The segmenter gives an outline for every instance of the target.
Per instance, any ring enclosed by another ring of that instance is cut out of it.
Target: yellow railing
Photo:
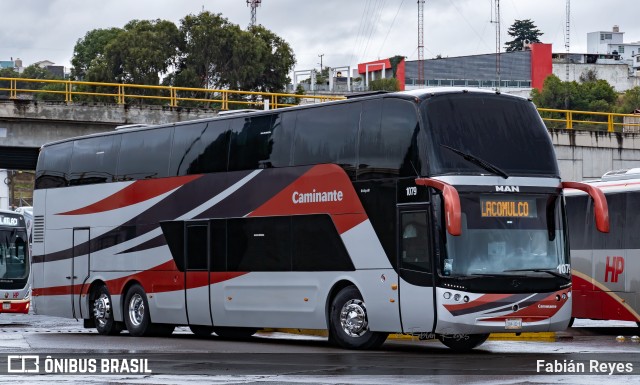
[[[542,108],[537,108],[545,122],[560,122],[564,123],[565,129],[593,129],[601,131],[605,128],[609,132],[627,132],[640,133],[640,115],[615,113],[595,112],[571,110],[565,110]],[[625,117],[629,118],[630,122],[624,122]],[[616,130],[619,126],[620,130]],[[551,115],[552,117],[546,115]]]
[[[19,94],[44,94],[57,95],[67,103],[73,102],[75,96],[103,97],[112,99],[115,103],[125,104],[127,99],[154,100],[164,101],[170,106],[175,107],[180,106],[180,102],[193,102],[207,104],[217,104],[220,110],[228,110],[230,105],[263,106],[268,102],[270,108],[276,108],[297,105],[289,101],[307,99],[321,102],[346,99],[342,96],[316,95],[305,95],[277,93],[179,87],[93,82],[62,80],[28,79],[24,78],[8,78],[0,77],[0,91],[9,91],[9,99],[17,99]],[[29,84],[37,86],[29,89]],[[144,94],[145,90],[149,94]]]
[[[308,95],[198,88],[91,82],[64,80],[53,80],[0,77],[0,91],[8,91],[10,99],[18,99],[20,94],[51,94],[68,103],[75,101],[86,101],[87,97],[123,104],[130,100],[159,100],[173,107],[190,106],[189,102],[226,110],[232,105],[263,107],[268,101],[269,109],[297,105],[291,101],[304,99],[322,102],[333,100],[343,100],[344,96]],[[640,133],[640,119],[639,115],[539,108],[538,110],[545,122],[553,122],[558,128],[571,129],[589,129]],[[624,122],[624,117],[631,118],[629,122]]]

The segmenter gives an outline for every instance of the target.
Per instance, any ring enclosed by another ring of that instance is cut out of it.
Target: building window
[[[610,33],[603,33],[600,35],[600,39],[601,41],[604,40],[611,40],[612,38],[612,34]]]
[[[624,46],[618,46],[618,52],[620,53],[624,53]]]

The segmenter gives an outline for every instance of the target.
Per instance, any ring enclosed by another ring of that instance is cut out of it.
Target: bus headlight
[[[443,295],[444,298],[446,299],[450,299],[451,297],[451,293],[449,292],[445,292]]]
[[[459,301],[461,297],[461,295],[459,294],[455,294],[454,296],[454,300],[457,301]]]

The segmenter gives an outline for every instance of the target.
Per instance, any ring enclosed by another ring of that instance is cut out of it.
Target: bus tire
[[[117,335],[123,330],[122,323],[114,321],[113,310],[113,305],[110,294],[106,286],[102,285],[95,289],[91,297],[92,299],[90,302],[91,309],[90,313],[94,324],[99,334],[104,335]]]
[[[330,309],[329,324],[329,341],[343,348],[352,349],[374,349],[380,347],[386,340],[388,333],[369,331],[366,309],[362,296],[359,291],[355,286],[349,286],[342,289],[334,298]]]
[[[224,339],[245,339],[249,338],[255,334],[258,329],[256,328],[232,327],[216,327],[212,329],[215,333],[215,334]]]
[[[151,323],[148,303],[146,294],[143,288],[138,284],[134,284],[127,292],[124,305],[124,317],[126,326],[129,333],[133,336],[142,336],[149,335],[154,333]]]
[[[490,334],[456,334],[454,335],[438,335],[438,339],[446,346],[456,351],[461,352],[469,351],[480,345],[485,342],[488,338]]]
[[[189,325],[189,329],[190,329],[192,333],[199,337],[209,337],[214,332],[214,328],[210,326],[196,325]]]

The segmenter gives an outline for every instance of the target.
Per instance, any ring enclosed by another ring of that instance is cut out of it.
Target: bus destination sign
[[[16,217],[15,217],[0,215],[0,225],[7,226],[18,226],[19,224],[19,219]]]
[[[480,199],[481,213],[481,217],[509,218],[536,218],[537,214],[536,203],[535,199],[510,198],[500,199],[486,197]]]

